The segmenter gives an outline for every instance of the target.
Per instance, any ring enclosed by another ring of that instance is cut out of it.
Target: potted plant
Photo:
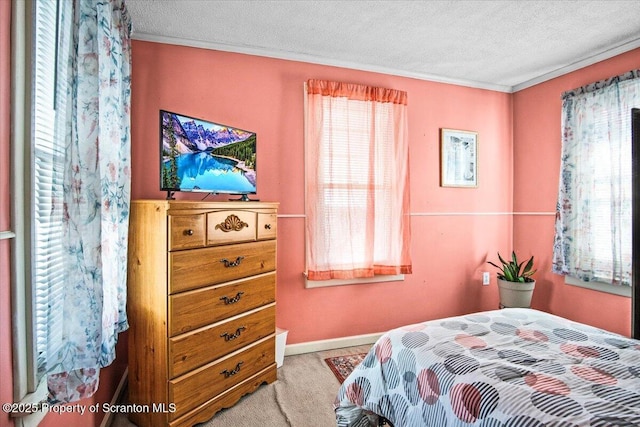
[[[531,299],[533,291],[535,287],[535,281],[531,276],[537,271],[533,269],[534,258],[533,256],[527,261],[519,262],[514,251],[512,253],[511,260],[507,261],[501,257],[498,252],[498,256],[501,266],[490,261],[487,262],[500,270],[497,275],[500,299],[500,308],[509,307],[520,307],[529,308],[531,305]]]

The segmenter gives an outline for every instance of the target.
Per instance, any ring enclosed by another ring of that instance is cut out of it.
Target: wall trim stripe
[[[516,215],[520,215],[537,216],[554,216],[555,218],[556,212],[515,212],[512,214]]]
[[[413,213],[409,214],[412,216],[497,216],[520,215],[551,215],[555,216],[555,212],[501,212],[496,212],[435,212]]]
[[[0,240],[2,240],[14,238],[16,237],[15,233],[11,231],[1,231],[0,234]]]
[[[410,216],[417,216],[415,217],[424,216],[506,216],[510,215],[523,216],[555,216],[557,212],[545,211],[537,212],[533,211],[515,212],[502,212],[498,211],[496,212],[416,212],[410,213]],[[277,218],[306,218],[306,214],[278,214]]]

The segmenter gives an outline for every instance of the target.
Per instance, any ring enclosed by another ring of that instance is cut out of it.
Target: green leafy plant
[[[510,261],[505,261],[498,252],[498,257],[502,265],[500,266],[490,261],[487,262],[500,270],[497,276],[500,279],[512,282],[517,282],[522,283],[535,281],[531,277],[537,270],[532,270],[534,261],[533,255],[528,261],[518,262],[515,252],[512,252],[512,256]]]

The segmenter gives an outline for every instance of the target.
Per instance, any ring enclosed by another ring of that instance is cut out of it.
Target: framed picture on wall
[[[468,187],[473,188],[478,187],[478,132],[441,128],[440,138],[441,142],[440,153],[441,164],[440,187]]]

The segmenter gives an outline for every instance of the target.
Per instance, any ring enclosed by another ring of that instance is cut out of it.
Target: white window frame
[[[625,297],[631,298],[632,294],[632,286],[625,286],[613,285],[609,283],[602,282],[596,281],[592,281],[588,282],[572,276],[565,276],[565,284],[595,291],[607,293]]]
[[[11,55],[12,64],[11,73],[11,125],[12,129],[11,142],[13,148],[11,168],[12,185],[11,196],[14,235],[12,249],[12,299],[13,353],[13,398],[16,403],[38,403],[45,402],[48,394],[46,376],[37,381],[37,370],[35,337],[33,324],[35,312],[31,278],[32,274],[31,256],[32,250],[32,237],[31,226],[32,208],[31,204],[32,190],[31,144],[33,133],[31,126],[33,120],[31,96],[33,39],[33,22],[35,1],[13,1],[11,8],[12,12]],[[22,413],[11,413],[16,427],[29,427],[39,425],[48,412],[41,410],[30,414]]]
[[[565,276],[565,284],[601,292],[613,294],[629,298],[631,298],[632,294],[632,286],[619,286],[601,282],[586,282],[574,277],[570,276]]]
[[[377,275],[371,278],[342,279],[321,280],[317,281],[310,280],[309,281],[305,273],[305,288],[315,288],[336,286],[361,284],[378,283],[397,281],[404,281],[405,276],[404,274],[394,275]]]

